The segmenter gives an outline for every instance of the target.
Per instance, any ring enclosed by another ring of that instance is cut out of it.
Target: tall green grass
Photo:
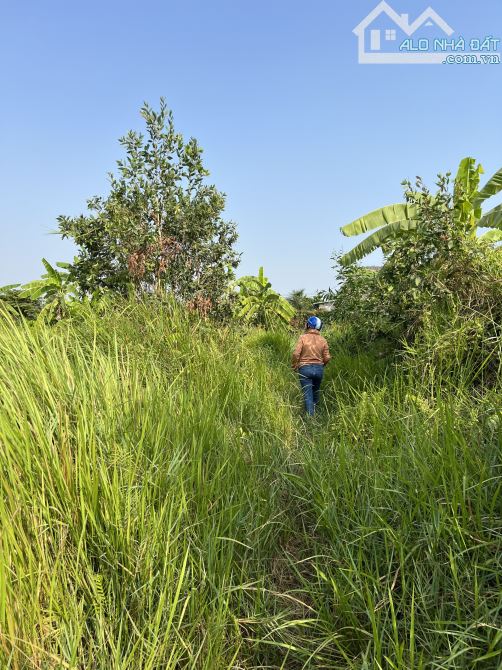
[[[322,411],[312,422],[303,418],[297,382],[288,365],[292,341],[288,335],[222,328],[194,322],[174,308],[127,305],[99,318],[90,312],[52,327],[16,322],[7,314],[0,316],[0,440],[2,475],[0,481],[0,668],[148,669],[369,668],[498,668],[502,662],[502,497],[500,396],[497,390],[475,397],[466,390],[414,382],[421,376],[396,370],[371,352],[348,353],[334,334],[331,344],[335,359],[326,373]]]

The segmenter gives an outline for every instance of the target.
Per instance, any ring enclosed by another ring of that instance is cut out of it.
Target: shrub
[[[417,364],[438,364],[444,373],[466,363],[484,371],[475,378],[488,382],[500,365],[500,324],[502,320],[502,253],[488,242],[466,232],[464,223],[456,217],[447,175],[438,179],[438,191],[432,195],[419,178],[414,191],[406,182],[408,203],[418,211],[417,227],[405,236],[390,238],[384,245],[385,263],[377,273],[355,266],[339,267],[337,278],[342,285],[335,297],[336,310],[341,319],[351,324],[351,332],[361,341],[370,341],[383,335],[392,339],[397,349],[404,343]],[[449,363],[445,358],[447,349],[450,353]],[[439,343],[434,346],[434,336]],[[418,363],[421,355],[425,358]]]

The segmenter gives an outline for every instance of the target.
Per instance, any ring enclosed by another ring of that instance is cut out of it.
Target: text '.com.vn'
[[[407,39],[402,42],[399,47],[399,51],[411,53],[415,52],[444,53],[444,64],[501,64],[501,57],[497,50],[498,50],[501,40],[498,38],[488,37],[483,40],[473,38],[467,42],[462,36],[456,40],[454,39],[450,40],[437,38],[432,41],[426,38],[422,38],[417,40]]]

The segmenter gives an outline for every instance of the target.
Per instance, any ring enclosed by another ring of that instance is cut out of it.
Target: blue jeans
[[[324,370],[324,366],[320,364],[313,364],[311,365],[303,365],[298,370],[300,383],[303,393],[306,411],[308,415],[314,415],[315,407],[319,402],[320,388]]]

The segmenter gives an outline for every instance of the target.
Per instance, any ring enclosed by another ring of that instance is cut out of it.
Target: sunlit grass
[[[0,317],[0,448],[2,453],[0,563],[0,668],[150,669],[367,668],[498,668],[502,660],[502,497],[500,397],[496,389],[482,395],[414,383],[417,375],[401,373],[369,351],[353,354],[338,346],[336,333],[330,337],[334,360],[326,375],[323,411],[312,422],[301,419],[298,383],[289,368],[290,336],[196,324],[175,310],[129,306],[100,317],[88,314],[53,327],[14,322],[7,314]]]

